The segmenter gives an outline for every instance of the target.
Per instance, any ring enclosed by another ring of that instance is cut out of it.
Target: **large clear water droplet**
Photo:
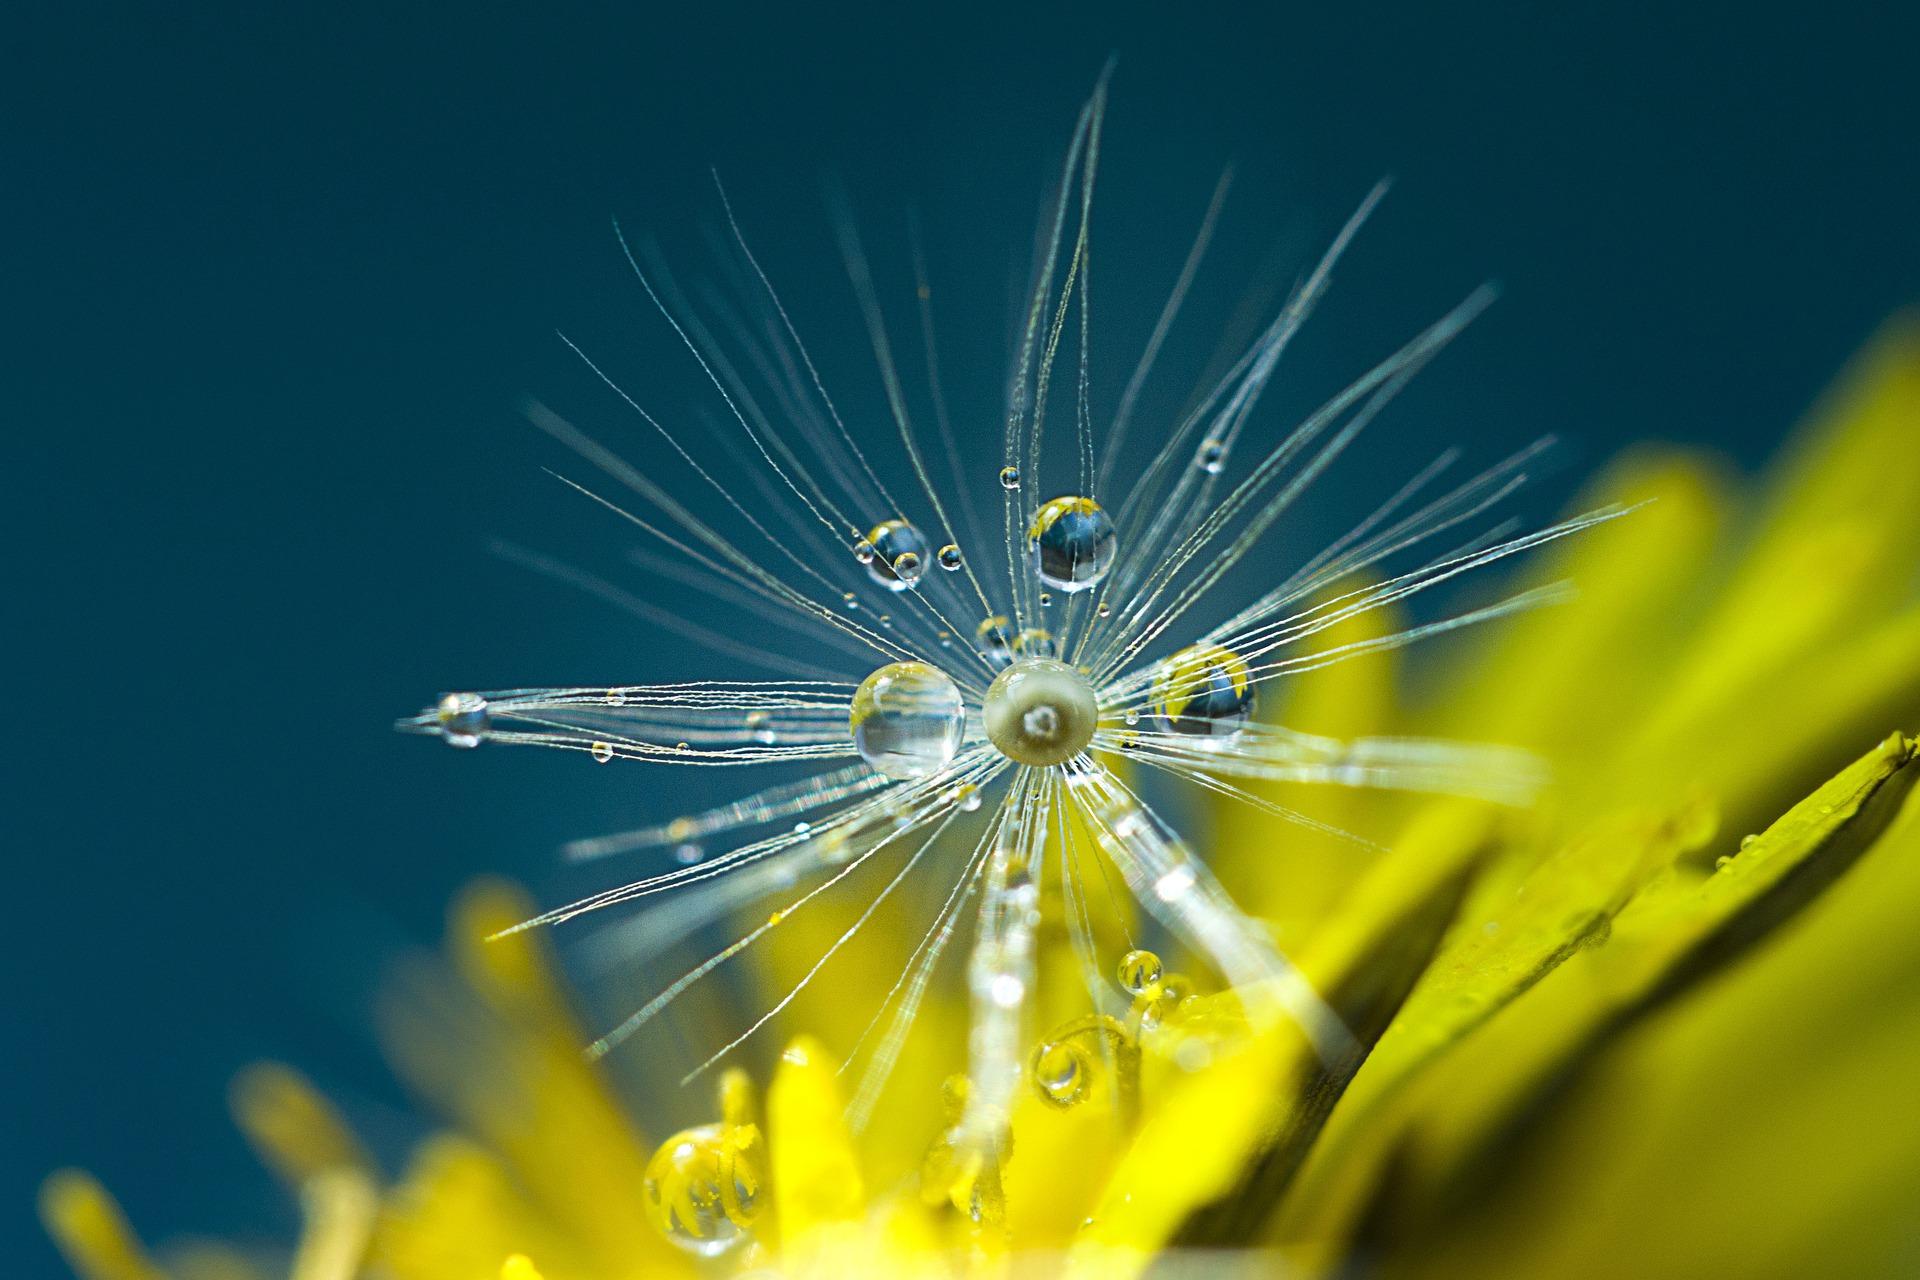
[[[895,778],[919,778],[938,772],[954,758],[965,731],[965,714],[960,692],[950,677],[930,664],[903,661],[878,668],[863,681],[854,694],[850,719],[853,741],[861,757],[879,772]]]
[[[741,1243],[757,1213],[766,1176],[756,1127],[713,1124],[684,1130],[665,1141],[649,1160],[643,1179],[643,1203],[650,1222],[673,1244],[700,1257],[716,1257]]]
[[[894,519],[877,524],[868,534],[866,541],[874,553],[865,561],[868,574],[876,582],[892,591],[902,591],[914,587],[923,575],[931,556],[929,543],[916,527],[904,520]]]
[[[1048,586],[1067,592],[1084,591],[1096,585],[1111,568],[1117,548],[1117,532],[1111,519],[1100,505],[1087,497],[1065,496],[1050,500],[1040,507],[1028,531],[1028,551],[1039,579]]]
[[[1220,646],[1201,644],[1187,647],[1173,654],[1155,673],[1150,698],[1155,730],[1224,743],[1238,734],[1251,719],[1256,691],[1245,662],[1232,651]]]

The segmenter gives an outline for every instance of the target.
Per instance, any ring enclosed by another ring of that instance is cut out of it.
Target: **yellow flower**
[[[1129,954],[1121,980],[1137,997],[1126,1019],[1050,1011],[1003,1141],[976,1141],[951,1084],[965,1010],[933,999],[869,1125],[855,1133],[835,1066],[861,1034],[869,1005],[816,985],[782,1015],[796,1037],[763,1082],[729,1071],[709,1112],[674,1135],[642,1135],[585,1043],[535,935],[481,941],[531,910],[509,887],[478,885],[455,907],[448,966],[409,974],[383,1018],[395,1064],[448,1122],[386,1181],[322,1098],[285,1067],[252,1068],[234,1088],[236,1120],[305,1210],[305,1237],[273,1265],[205,1244],[155,1261],[90,1177],[63,1171],[45,1183],[41,1213],[78,1273],[92,1280],[390,1277],[394,1280],[587,1280],[702,1273],[708,1251],[747,1271],[780,1275],[1137,1274],[1174,1249],[1224,1273],[1673,1276],[1910,1273],[1920,1206],[1920,1110],[1911,1081],[1920,1046],[1920,809],[1910,797],[1920,693],[1920,328],[1903,322],[1868,350],[1757,493],[1743,498],[1708,459],[1649,449],[1618,463],[1584,504],[1654,502],[1560,547],[1539,575],[1576,582],[1581,599],[1460,640],[1444,680],[1397,696],[1396,655],[1382,649],[1294,681],[1289,726],[1339,737],[1442,736],[1513,743],[1550,761],[1556,781],[1533,809],[1276,783],[1249,788],[1359,842],[1224,801],[1210,814],[1215,867],[1352,1031],[1356,1053],[1322,1058],[1291,1028],[1249,1030],[1231,993],[1201,993],[1158,956]],[[779,993],[820,953],[824,925],[798,921],[773,940],[758,976]],[[1327,649],[1361,643],[1389,621],[1358,619],[1325,635]],[[887,948],[869,931],[844,963],[882,973]],[[1039,966],[1074,966],[1070,939],[1042,933]]]

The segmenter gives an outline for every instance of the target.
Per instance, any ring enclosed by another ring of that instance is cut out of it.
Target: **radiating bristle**
[[[501,554],[694,642],[729,676],[748,666],[778,678],[453,694],[398,726],[464,747],[510,742],[580,751],[596,762],[809,767],[731,802],[565,846],[576,860],[668,848],[676,865],[535,916],[523,930],[673,891],[672,905],[611,927],[593,947],[596,964],[654,964],[668,949],[770,902],[763,920],[676,977],[590,1048],[604,1054],[798,912],[842,911],[847,924],[776,1000],[707,1045],[694,1075],[721,1061],[784,1011],[902,887],[927,881],[927,918],[845,1060],[861,1074],[849,1109],[857,1126],[871,1117],[955,937],[972,930],[963,976],[971,1021],[966,1091],[946,1140],[964,1147],[971,1180],[995,1162],[1035,1035],[1036,939],[1044,911],[1058,911],[1095,1027],[1133,1010],[1139,1032],[1172,1008],[1179,982],[1131,931],[1134,904],[1151,923],[1148,944],[1205,970],[1248,1028],[1291,1019],[1330,1063],[1356,1052],[1343,1023],[1116,763],[1122,760],[1372,849],[1253,788],[1264,781],[1423,791],[1522,805],[1547,782],[1533,759],[1508,747],[1406,739],[1339,740],[1292,731],[1262,713],[1264,689],[1291,676],[1565,599],[1560,583],[1335,645],[1332,629],[1624,513],[1610,507],[1528,531],[1502,513],[1544,442],[1443,489],[1458,451],[1393,477],[1343,536],[1310,555],[1281,562],[1270,538],[1313,486],[1493,297],[1479,289],[1288,429],[1273,430],[1261,410],[1285,352],[1328,291],[1332,271],[1386,191],[1369,192],[1307,277],[1161,428],[1152,459],[1118,492],[1120,443],[1149,430],[1148,395],[1228,193],[1223,175],[1115,408],[1103,418],[1091,392],[1093,203],[1107,93],[1104,75],[1077,120],[1043,217],[996,440],[970,435],[948,417],[918,224],[911,229],[911,285],[876,273],[849,199],[834,197],[834,231],[900,449],[897,467],[849,426],[722,188],[713,277],[684,286],[650,242],[617,232],[622,256],[695,377],[719,402],[692,427],[647,407],[577,344],[566,344],[663,449],[645,471],[542,404],[528,407],[533,423],[597,471],[620,501],[561,477],[644,540],[630,561],[671,588],[647,597],[533,552],[502,546]],[[1178,630],[1233,569],[1260,557],[1269,586],[1201,635]],[[1080,1065],[1118,1051],[1098,1034],[1099,1050],[1044,1044],[1052,1097],[1078,1096]],[[929,387],[903,378],[889,325],[911,305]],[[738,614],[737,626],[691,621],[668,603],[689,589]],[[976,495],[1001,500],[1001,548],[986,545],[975,504]],[[1057,468],[1045,435],[1064,415],[1072,429],[1071,463]],[[990,1179],[968,1183],[972,1213],[992,1214]],[[869,864],[875,889],[847,905],[848,877]],[[924,449],[918,423],[933,421],[939,451]]]

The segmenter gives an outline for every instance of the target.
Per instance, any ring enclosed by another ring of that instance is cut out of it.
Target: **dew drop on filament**
[[[965,714],[959,690],[950,677],[933,666],[915,661],[884,665],[869,674],[854,693],[849,726],[856,749],[867,763],[886,776],[903,779],[925,777],[942,769],[953,759],[965,730]]]
[[[876,525],[868,534],[864,544],[870,548],[870,553],[863,561],[869,575],[875,582],[892,591],[903,591],[915,587],[923,574],[931,553],[927,540],[914,525],[902,519],[891,519]]]
[[[1048,501],[1039,508],[1027,532],[1027,549],[1037,576],[1044,585],[1070,593],[1089,590],[1105,577],[1113,563],[1117,547],[1117,531],[1107,512],[1090,498],[1065,495]]]
[[[1251,718],[1256,690],[1245,662],[1234,651],[1215,645],[1199,644],[1175,652],[1155,674],[1150,696],[1157,731],[1223,743],[1238,735]]]
[[[446,694],[437,705],[435,713],[436,724],[444,740],[451,746],[458,748],[472,748],[478,746],[485,736],[490,726],[490,711],[487,701],[477,694],[468,692]]]
[[[1002,468],[999,473],[999,482],[1004,489],[1016,490],[1020,487],[1021,475],[1018,467],[1009,465]]]

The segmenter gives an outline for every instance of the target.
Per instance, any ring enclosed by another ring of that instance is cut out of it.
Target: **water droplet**
[[[961,783],[949,793],[948,801],[964,812],[976,812],[981,806],[980,788],[972,783]]]
[[[956,544],[948,543],[940,549],[937,556],[938,563],[942,569],[949,572],[957,571],[963,567],[963,557],[960,549]]]
[[[902,591],[915,587],[923,574],[931,551],[926,539],[915,526],[902,519],[891,519],[876,525],[866,536],[872,552],[862,563],[866,564],[869,576],[876,582],[892,591]]]
[[[983,619],[976,629],[976,644],[983,657],[997,670],[1011,663],[1013,653],[1013,635],[1010,622],[1006,616],[997,614]]]
[[[701,846],[692,842],[685,842],[676,846],[674,853],[675,860],[681,865],[692,865],[701,861],[704,855]]]
[[[859,607],[859,602],[854,592],[845,592],[842,597],[844,606],[849,612],[857,611]]]
[[[1715,871],[1723,870],[1732,864],[1732,857],[1723,855],[1716,858],[1714,864]]]
[[[1160,667],[1152,682],[1150,705],[1159,731],[1225,743],[1235,737],[1251,718],[1256,690],[1244,661],[1234,652],[1219,646],[1199,644],[1177,651]]]
[[[611,762],[615,757],[615,749],[611,743],[600,741],[594,741],[590,747],[590,756],[597,764],[605,764]]]
[[[804,820],[795,822],[791,831],[796,835],[806,835],[810,833],[812,829],[811,824]]]
[[[1113,562],[1117,548],[1117,531],[1106,511],[1090,498],[1063,495],[1044,503],[1036,513],[1027,535],[1028,552],[1038,578],[1048,586],[1071,593],[1089,589],[1105,577]]]
[[[1038,603],[1043,609],[1051,605],[1053,598],[1050,592],[1043,591],[1038,594]]]
[[[673,1244],[700,1257],[715,1257],[742,1243],[757,1214],[766,1176],[758,1128],[751,1125],[727,1126],[712,1124],[684,1130],[667,1139],[648,1161],[643,1180],[643,1203],[650,1223]]]
[[[1102,600],[1098,605],[1096,611],[1096,615],[1100,618],[1104,619],[1110,617],[1112,612],[1112,607],[1108,601]]]
[[[777,736],[771,725],[771,714],[763,709],[747,713],[744,722],[754,741],[763,745],[773,744],[776,740]]]
[[[1130,707],[1124,712],[1123,719],[1128,726],[1133,726],[1138,724],[1141,718],[1139,710],[1134,707]]]
[[[674,749],[676,753],[683,754],[690,754],[692,749],[690,743],[686,741],[681,741],[676,743]]]
[[[1227,454],[1226,446],[1220,440],[1208,439],[1201,444],[1196,454],[1196,464],[1204,473],[1217,475],[1223,470]]]
[[[863,538],[855,543],[853,547],[853,553],[856,560],[863,565],[870,565],[876,557],[876,548],[871,538]]]
[[[905,662],[885,665],[872,672],[859,686],[852,701],[850,727],[855,747],[866,762],[890,778],[917,778],[936,773],[953,759],[965,730],[965,713],[958,687],[945,673],[925,663]]]
[[[1045,629],[1029,628],[1021,631],[1012,639],[1012,651],[1015,656],[1026,658],[1057,658],[1057,645],[1051,633]]]
[[[1150,950],[1131,950],[1122,958],[1118,970],[1118,978],[1121,985],[1132,994],[1141,995],[1160,982],[1163,975],[1162,961],[1158,955]]]
[[[1002,468],[999,473],[999,481],[1003,488],[1010,490],[1018,490],[1021,480],[1021,475],[1018,467],[1009,465]]]
[[[1758,838],[1756,834],[1747,834],[1742,837],[1739,847],[1744,850],[1752,845]]]
[[[476,748],[485,736],[490,726],[490,712],[488,702],[479,695],[471,692],[445,694],[436,707],[435,715],[438,729],[448,745],[458,748]]]
[[[1086,1098],[1089,1087],[1090,1067],[1079,1050],[1063,1041],[1041,1045],[1032,1060],[1032,1077],[1044,1100],[1060,1107],[1069,1107]]]

